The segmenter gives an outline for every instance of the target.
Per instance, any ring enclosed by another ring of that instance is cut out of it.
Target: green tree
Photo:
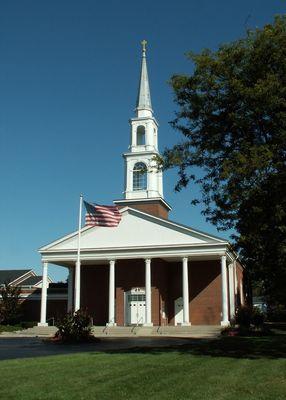
[[[285,174],[286,144],[286,16],[276,16],[274,23],[247,33],[246,37],[229,44],[223,45],[216,51],[204,50],[199,54],[188,53],[188,56],[195,66],[191,75],[175,75],[170,79],[178,108],[175,119],[171,124],[184,135],[183,141],[163,153],[162,162],[163,168],[177,167],[179,176],[176,190],[180,190],[190,183],[200,185],[201,197],[192,199],[193,204],[200,202],[204,204],[203,214],[221,230],[235,228],[234,240],[254,280],[260,281],[264,290],[272,300],[278,299],[286,305],[286,241],[285,236],[286,226],[285,209],[286,181]]]
[[[12,324],[16,321],[19,316],[20,302],[19,304],[20,294],[20,288],[16,286],[12,286],[6,283],[0,289],[0,293],[1,297],[0,304],[0,324]]]

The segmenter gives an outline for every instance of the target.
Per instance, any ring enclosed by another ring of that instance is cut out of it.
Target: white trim
[[[143,250],[156,249],[175,248],[173,249],[188,248],[213,247],[215,248],[224,245],[223,249],[226,250],[227,242],[225,243],[206,243],[184,244],[164,245],[160,245],[154,246],[150,245],[142,246],[133,246],[117,247],[95,248],[81,248],[82,253],[94,252],[109,251],[124,251],[141,249]],[[69,252],[73,254],[76,250],[76,248],[72,249],[67,249],[69,250],[61,249],[54,249],[50,250],[42,251],[42,254],[65,253]]]

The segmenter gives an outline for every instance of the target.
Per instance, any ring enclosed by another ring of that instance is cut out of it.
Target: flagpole
[[[75,272],[75,301],[74,310],[75,312],[79,310],[80,308],[80,282],[81,262],[80,258],[81,246],[81,232],[82,214],[82,210],[83,196],[81,193],[80,197],[79,208],[78,230],[78,239],[77,254],[77,258]]]

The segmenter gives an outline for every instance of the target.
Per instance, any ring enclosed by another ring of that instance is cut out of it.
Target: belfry
[[[54,317],[47,296],[47,277],[49,263],[68,269],[68,300],[62,313],[67,311],[75,311],[82,307],[88,310],[100,332],[106,332],[106,325],[111,331],[120,327],[145,326],[150,334],[154,334],[164,327],[189,327],[193,325],[217,325],[228,326],[237,306],[244,303],[243,268],[230,245],[226,240],[168,219],[168,214],[171,208],[164,198],[162,172],[157,169],[156,158],[159,154],[158,145],[158,124],[154,116],[152,107],[146,57],[146,43],[145,39],[142,43],[142,59],[138,93],[134,117],[130,119],[131,132],[129,149],[123,155],[125,166],[125,178],[123,198],[114,201],[119,223],[115,226],[88,225],[39,249],[43,265],[43,278],[40,320],[39,325],[47,326],[47,318]],[[79,237],[81,237],[79,257]]]

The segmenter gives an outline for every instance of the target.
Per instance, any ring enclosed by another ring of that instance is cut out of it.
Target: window
[[[145,127],[141,125],[137,127],[137,134],[136,143],[138,146],[141,145],[145,145]]]
[[[147,172],[145,163],[139,162],[135,164],[133,170],[133,190],[146,190],[147,188]]]
[[[146,298],[145,294],[130,294],[132,295],[128,295],[128,302],[132,302],[131,301],[135,302],[136,301],[143,302],[147,299]]]

